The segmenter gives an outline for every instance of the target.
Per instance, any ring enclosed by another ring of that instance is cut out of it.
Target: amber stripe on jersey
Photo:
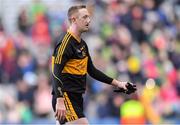
[[[58,50],[58,54],[56,56],[55,63],[58,63],[59,57],[60,59],[60,54],[65,43],[67,39],[68,36],[69,38],[69,33],[67,33],[64,37],[60,46]]]
[[[64,36],[64,37],[60,46],[58,50],[58,53],[56,57],[55,63],[60,63],[60,62],[62,55],[61,55],[63,50],[64,50],[65,47],[71,35],[68,33]]]
[[[64,37],[60,46],[58,50],[58,54],[57,54],[55,59],[55,63],[57,63],[57,61],[59,58],[59,54],[61,50],[65,40],[66,40],[68,36],[68,32]]]
[[[78,117],[75,111],[69,98],[66,92],[64,92],[64,96],[67,101],[68,105],[70,109],[70,111],[75,118],[76,121],[78,119]]]
[[[75,75],[85,75],[87,73],[87,69],[88,57],[83,58],[85,59],[71,59],[67,62],[62,71],[62,73],[67,73]]]
[[[59,58],[58,53],[60,53],[60,51],[62,47],[61,46],[63,45],[63,41],[67,38],[68,34],[66,34],[63,39],[60,46],[59,47],[57,55],[56,54],[55,60],[55,64],[57,62],[58,58]]]
[[[62,52],[60,55],[59,65],[61,62],[62,56],[66,47],[67,44],[71,36],[72,35],[68,36],[68,38],[66,42],[63,47],[61,52]]]

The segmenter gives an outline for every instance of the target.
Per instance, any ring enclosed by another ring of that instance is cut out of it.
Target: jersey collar
[[[82,42],[76,38],[78,37],[74,37],[76,36],[69,30],[66,31],[71,34],[78,43]]]

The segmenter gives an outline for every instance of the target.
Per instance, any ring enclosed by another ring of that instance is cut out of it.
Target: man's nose
[[[90,23],[91,21],[90,17],[89,19],[88,17],[87,22]]]

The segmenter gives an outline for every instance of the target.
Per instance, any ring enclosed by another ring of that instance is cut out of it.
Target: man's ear
[[[76,18],[74,17],[72,17],[71,20],[71,22],[75,22]]]

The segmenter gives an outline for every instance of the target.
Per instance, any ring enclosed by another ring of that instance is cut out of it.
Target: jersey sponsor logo
[[[77,49],[75,50],[79,53],[83,52],[81,50]]]
[[[82,58],[81,59],[87,56],[87,52],[86,51],[85,46],[83,46],[79,49],[76,49],[76,51],[78,58]]]

